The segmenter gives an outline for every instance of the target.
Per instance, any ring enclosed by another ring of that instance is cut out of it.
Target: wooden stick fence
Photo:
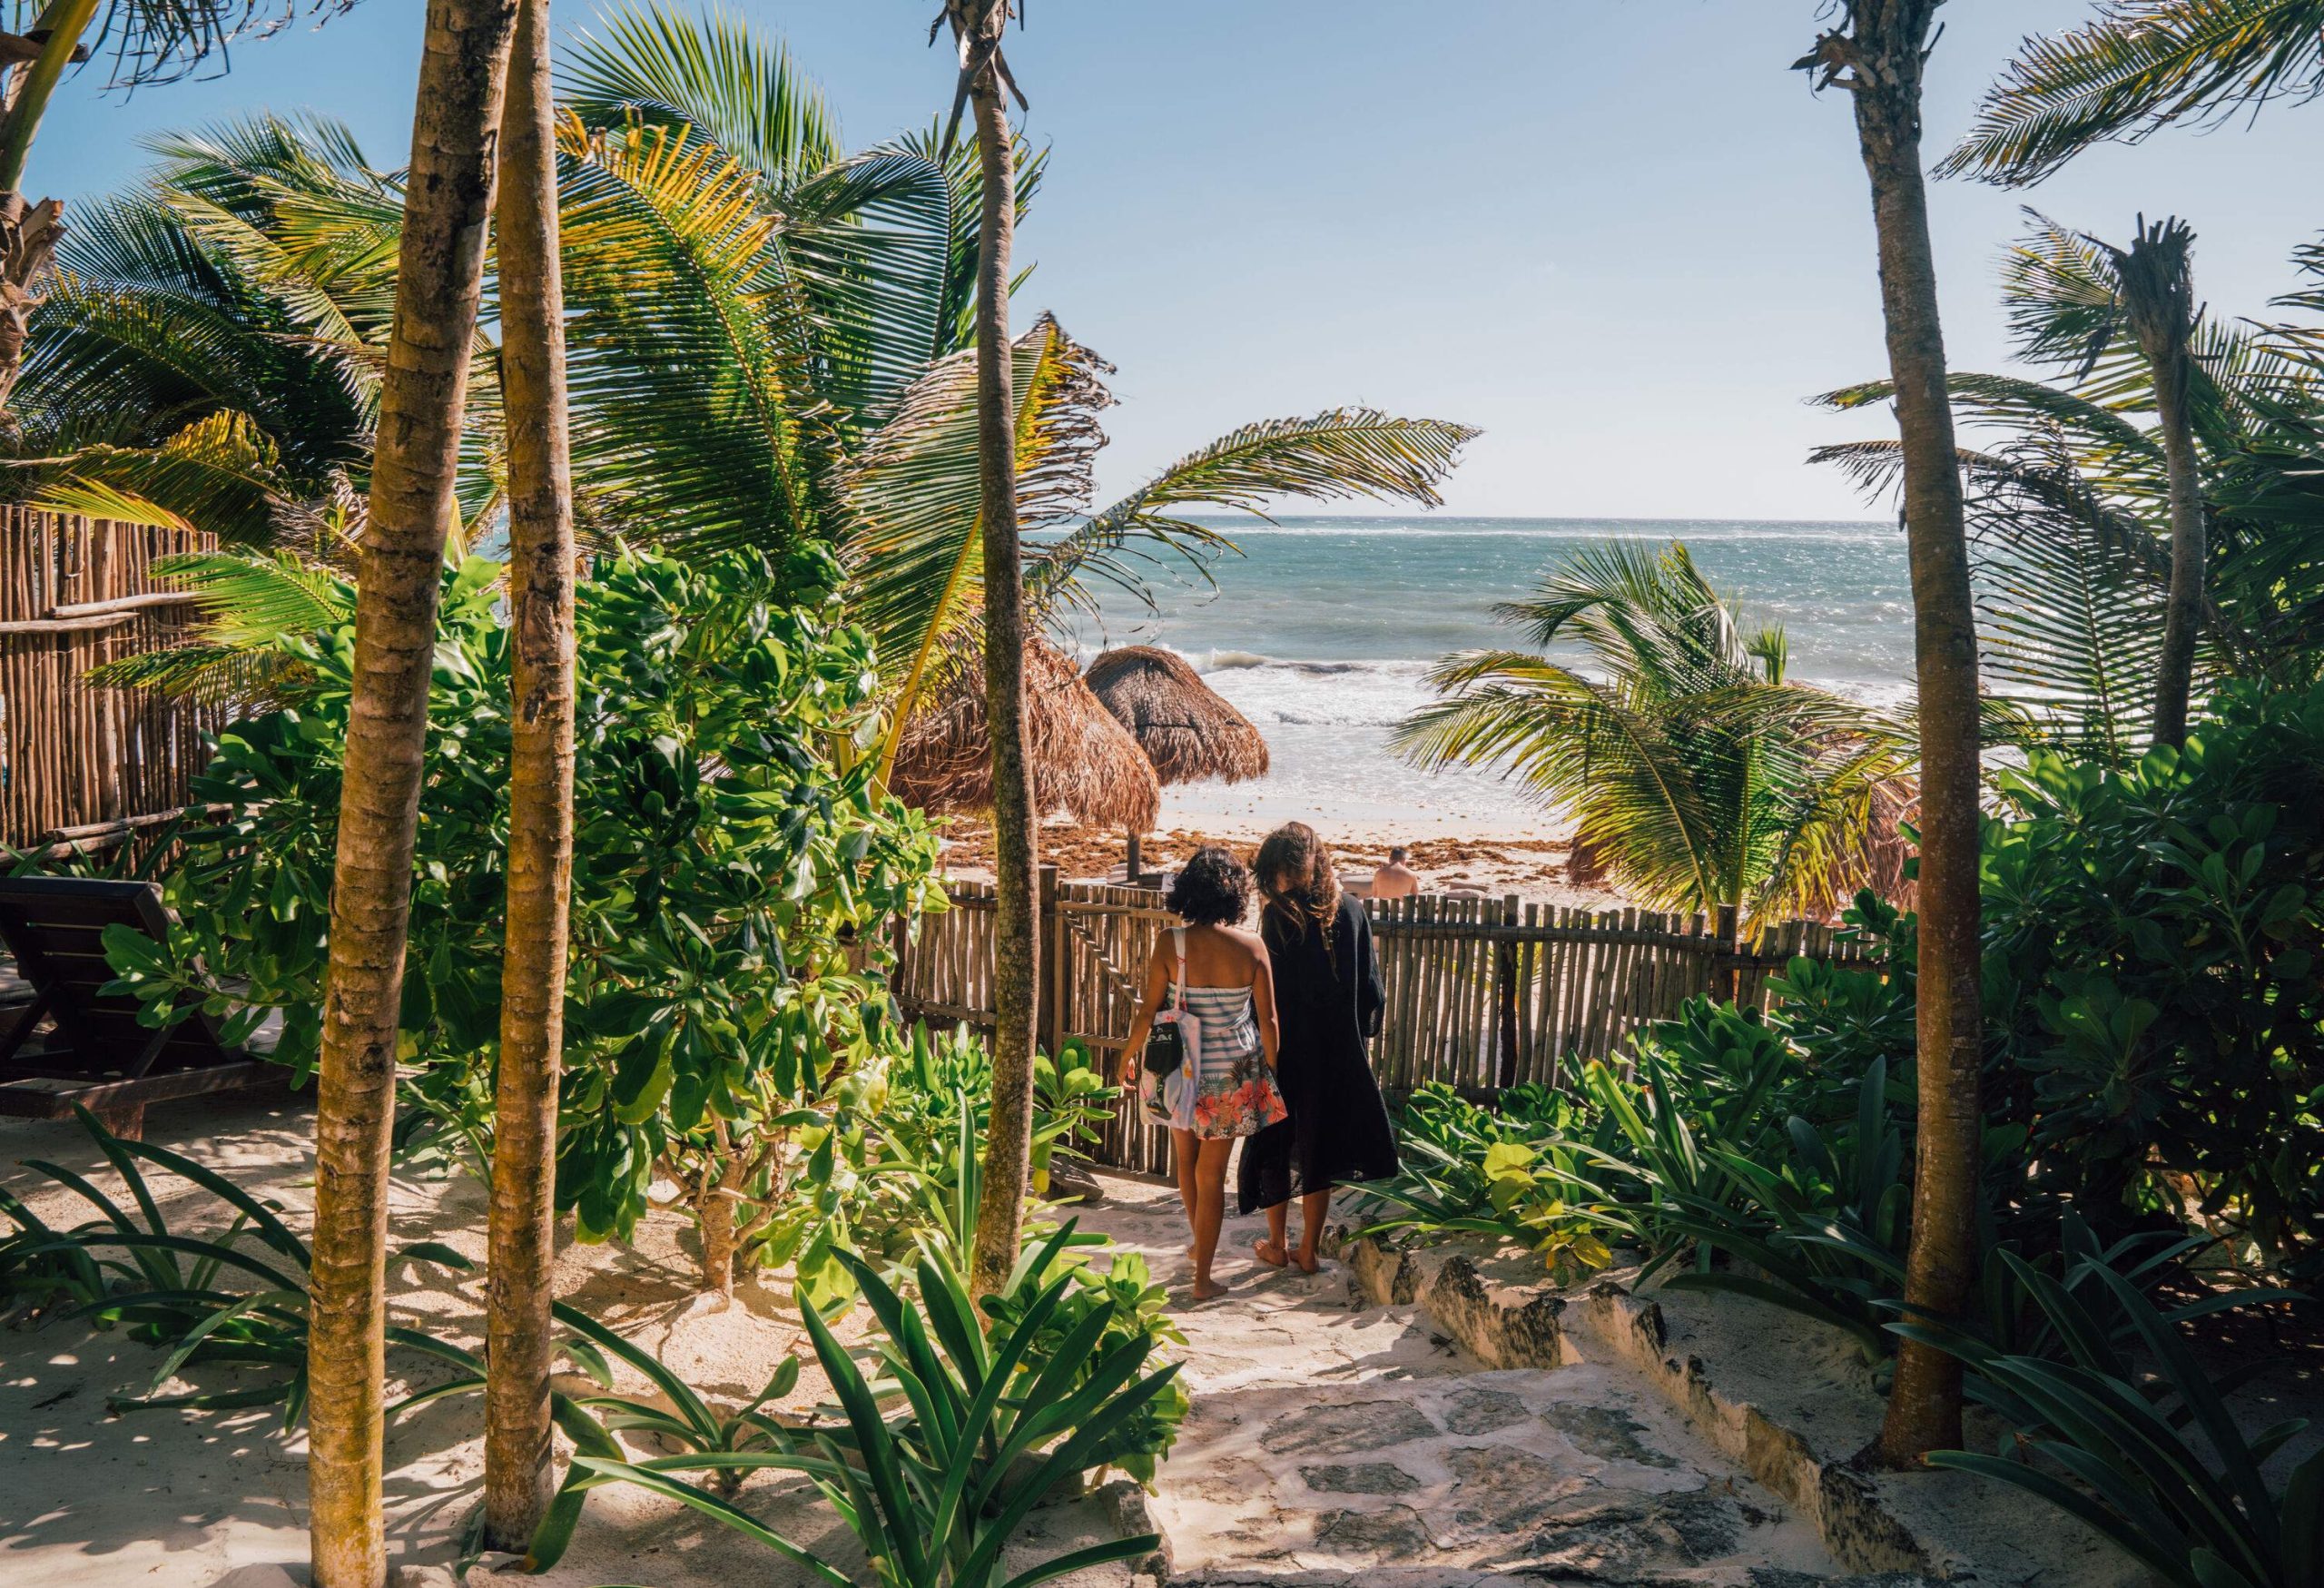
[[[102,663],[167,643],[190,610],[185,595],[164,588],[150,571],[154,559],[211,546],[211,538],[189,531],[129,525],[0,507],[0,843],[20,848],[59,833],[180,808],[206,755],[203,736],[220,725],[220,708],[90,686],[84,675]]]
[[[1385,999],[1383,1026],[1371,1057],[1384,1088],[1398,1092],[1437,1080],[1482,1096],[1529,1082],[1559,1089],[1572,1084],[1574,1065],[1613,1056],[1639,1026],[1676,1016],[1686,999],[1707,993],[1764,1008],[1769,979],[1797,956],[1833,961],[1861,960],[1861,952],[1819,922],[1784,922],[1748,945],[1740,937],[1734,911],[1685,917],[1630,910],[1594,912],[1497,899],[1429,896],[1368,905]],[[1176,922],[1152,891],[1061,883],[1051,867],[1041,877],[1042,987],[1039,1038],[1049,1051],[1077,1039],[1110,1072],[1132,1021],[1144,968],[1161,932]],[[895,988],[908,1016],[990,1030],[992,922],[990,884],[953,883],[953,911],[924,920],[901,952]],[[1092,1155],[1111,1167],[1157,1173],[1167,1168],[1168,1138],[1121,1107]]]

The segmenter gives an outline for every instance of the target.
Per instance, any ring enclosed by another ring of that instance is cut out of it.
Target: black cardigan
[[[1238,1176],[1238,1206],[1244,1214],[1328,1187],[1393,1176],[1400,1167],[1392,1128],[1368,1060],[1367,1041],[1378,1032],[1384,1003],[1367,918],[1358,902],[1344,895],[1331,927],[1331,942],[1312,922],[1293,922],[1273,907],[1262,918],[1262,936],[1270,954],[1280,1034],[1277,1077],[1290,1116],[1250,1138],[1242,1150]]]

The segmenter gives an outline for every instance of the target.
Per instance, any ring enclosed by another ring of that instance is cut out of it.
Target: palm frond
[[[808,77],[786,46],[723,9],[699,15],[652,0],[634,0],[600,15],[602,33],[585,29],[569,41],[558,80],[559,100],[592,131],[612,131],[633,120],[676,133],[698,132],[761,179],[769,200],[826,171],[842,158],[836,119],[820,87]]]
[[[592,134],[568,115],[560,128],[561,202],[576,471],[598,490],[619,495],[629,530],[638,536],[716,546],[782,546],[811,530],[825,431],[822,409],[806,389],[807,348],[796,320],[764,309],[784,291],[770,244],[776,222],[759,209],[753,175],[717,148],[660,128],[631,127]]]
[[[176,646],[120,657],[91,671],[90,680],[102,686],[248,705],[278,696],[311,675],[299,645],[321,630],[339,628],[352,621],[355,596],[353,584],[329,569],[310,565],[287,553],[266,555],[217,552],[183,554],[157,560],[153,572],[193,591],[202,620],[193,633]]]
[[[980,609],[983,569],[973,354],[942,360],[904,393],[894,413],[847,471],[842,488],[852,530],[845,552],[854,574],[855,611],[900,680],[899,725],[929,685],[949,644],[961,637]],[[1073,518],[1088,510],[1095,454],[1105,441],[1097,417],[1113,400],[1103,381],[1111,368],[1046,316],[1014,343],[1013,371],[1019,518],[1031,527]]]
[[[1968,173],[2010,186],[2039,182],[2085,148],[2105,140],[2136,143],[2177,122],[2204,123],[2284,98],[2306,100],[2324,91],[2324,0],[2105,0],[2096,19],[2063,34],[2028,37],[1983,103],[1969,132],[1938,168],[1943,174]]]
[[[203,66],[238,39],[264,37],[281,30],[303,15],[323,18],[351,8],[357,0],[108,0],[85,38],[91,55],[111,55],[110,86],[131,87],[172,81]]]
[[[1569,810],[1577,822],[1577,847],[1598,856],[1629,893],[1658,907],[1706,912],[1736,903],[1763,917],[1777,910],[1825,913],[1867,880],[1893,881],[1899,857],[1896,821],[1909,801],[1915,741],[1910,723],[1784,678],[1786,648],[1778,630],[1748,631],[1677,543],[1661,549],[1615,542],[1584,547],[1559,560],[1528,598],[1498,608],[1499,621],[1522,630],[1538,649],[1486,651],[1445,658],[1428,678],[1440,698],[1400,725],[1391,743],[1416,765],[1497,767],[1537,799]],[[1561,643],[1581,647],[1587,669],[1551,660],[1544,652]]]
[[[1305,419],[1265,420],[1240,428],[1177,460],[1131,495],[1099,512],[1035,554],[1027,571],[1027,597],[1037,616],[1067,605],[1089,605],[1097,582],[1110,585],[1151,604],[1149,570],[1172,558],[1199,574],[1208,557],[1235,547],[1219,531],[1177,516],[1187,507],[1213,507],[1264,516],[1262,507],[1283,498],[1328,501],[1364,498],[1439,506],[1438,488],[1476,430],[1441,420],[1402,419],[1368,409],[1339,409]]]
[[[954,142],[948,150],[939,122],[899,140],[898,147],[932,163],[943,173],[951,194],[952,224],[947,250],[948,260],[939,314],[940,354],[950,355],[973,346],[982,189],[980,160],[973,143]],[[1019,133],[1012,142],[1016,222],[1023,224],[1046,172],[1048,150],[1036,150]],[[1022,268],[1011,281],[1012,295],[1032,275],[1032,266]]]
[[[292,489],[271,439],[245,413],[222,412],[195,422],[153,449],[89,448],[34,472],[31,484],[33,505],[55,512],[76,512],[133,523],[202,529],[231,544],[261,545],[272,539],[281,512]]]

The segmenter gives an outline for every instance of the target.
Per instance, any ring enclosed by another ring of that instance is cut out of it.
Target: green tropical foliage
[[[2324,5],[2316,0],[2103,0],[2094,20],[2060,35],[2028,37],[1981,105],[1973,127],[1938,168],[1943,174],[1968,173],[2011,185],[2039,182],[2093,143],[2111,140],[2136,143],[2175,123],[2203,126],[2281,98],[2301,103],[2324,91]]]
[[[868,761],[842,769],[829,757],[875,730],[877,682],[866,638],[842,620],[831,557],[805,551],[782,567],[747,553],[685,559],[640,553],[600,559],[582,588],[579,618],[579,785],[589,789],[576,829],[559,1187],[585,1239],[628,1235],[665,1176],[694,1218],[730,1219],[740,1262],[796,1265],[803,1286],[828,1303],[846,1291],[831,1253],[847,1243],[852,1180],[868,1160],[862,1102],[870,1073],[905,1041],[883,986],[891,922],[934,907],[934,839],[922,819],[873,791]],[[241,1036],[271,1011],[283,1017],[278,1059],[303,1071],[315,1052],[353,639],[344,589],[278,561],[252,560],[226,598],[253,641],[265,616],[284,625],[256,648],[281,662],[268,679],[281,704],[229,727],[195,796],[226,810],[213,826],[186,833],[187,857],[166,882],[180,923],[162,944],[122,932],[106,945],[123,985],[146,999],[156,1021],[190,991]],[[498,565],[476,557],[445,576],[414,893],[411,953],[422,972],[408,980],[402,1038],[413,1090],[481,1147],[489,1142],[488,1071],[498,1028],[508,637],[496,613]],[[231,566],[222,557],[203,564],[217,593]]]
[[[1934,1466],[1973,1472],[2030,1492],[2107,1536],[2171,1588],[2299,1588],[2315,1582],[2324,1556],[2324,1452],[2311,1452],[2274,1481],[2266,1469],[2310,1424],[2292,1417],[2254,1433],[2248,1430],[2181,1332],[2181,1316],[2161,1312],[2130,1280],[2101,1265],[2078,1271],[2088,1282],[2078,1291],[2016,1262],[2015,1271],[2051,1323],[2058,1352],[2036,1356],[2005,1350],[1958,1331],[1908,1321],[1894,1327],[1957,1356],[1971,1371],[1974,1393],[2014,1428],[2005,1454],[1944,1450],[1927,1457]]]
[[[2018,352],[2043,377],[1956,372],[1950,379],[1956,413],[1975,441],[1961,452],[1979,595],[1981,662],[1992,694],[2013,707],[2019,737],[2075,756],[2128,762],[2147,744],[2170,573],[2168,480],[2151,375],[2128,318],[2118,252],[2031,212],[2027,232],[2004,261],[2004,298]],[[2299,685],[2318,676],[2317,621],[2324,613],[2324,505],[2312,484],[2318,457],[2324,456],[2324,395],[2310,335],[2293,326],[2265,331],[2205,312],[2195,320],[2187,404],[2208,530],[2205,620],[2196,666],[2199,689],[2240,676]],[[1900,480],[1898,445],[1883,439],[1817,448],[1814,459],[1839,466],[1874,498],[1889,498]],[[1834,410],[1851,411],[1890,400],[1889,384],[1875,380],[1821,397]]]
[[[891,737],[976,649],[981,574],[970,320],[980,182],[969,150],[939,159],[931,133],[845,153],[827,104],[784,49],[735,19],[639,0],[576,38],[564,66],[559,163],[577,513],[596,540],[782,553],[810,542],[837,548],[857,582],[851,595],[887,669]],[[155,143],[160,162],[145,192],[98,212],[65,249],[69,290],[44,309],[21,396],[31,418],[15,471],[20,489],[56,508],[98,508],[130,521],[199,525],[235,540],[336,560],[359,528],[378,370],[391,296],[401,193],[336,123],[262,118]],[[1020,503],[1037,539],[1026,577],[1037,616],[1061,624],[1103,582],[1141,592],[1157,571],[1195,572],[1232,543],[1186,512],[1202,507],[1254,512],[1280,497],[1429,503],[1471,430],[1353,409],[1246,426],[1194,452],[1109,508],[1091,499],[1108,365],[1045,319],[1017,344]],[[472,541],[489,531],[500,495],[495,350],[480,340],[461,495]],[[1019,206],[1038,191],[1041,156],[1022,150]]]
[[[811,1305],[801,1314],[846,1420],[844,1429],[793,1438],[786,1452],[692,1455],[627,1463],[584,1455],[574,1465],[596,1479],[625,1481],[677,1500],[777,1552],[822,1582],[842,1588],[851,1579],[724,1498],[683,1480],[682,1473],[799,1472],[809,1477],[859,1538],[877,1581],[890,1588],[1027,1588],[1089,1566],[1149,1555],[1160,1542],[1151,1534],[1091,1546],[1004,1574],[1001,1553],[1031,1509],[1066,1480],[1095,1465],[1118,1431],[1174,1383],[1177,1367],[1144,1372],[1153,1344],[1144,1335],[1105,1346],[1113,1308],[1090,1309],[1042,1355],[1035,1347],[1077,1281],[1057,1261],[1074,1232],[1070,1223],[1024,1252],[998,1315],[981,1323],[959,1270],[930,1255],[916,1267],[917,1297],[907,1297],[860,1259],[852,1267],[879,1327],[872,1346],[880,1378],[869,1379]]]
[[[1577,820],[1577,844],[1600,859],[1626,893],[1654,908],[1707,912],[1733,904],[1763,920],[1827,912],[1858,885],[1894,877],[1901,858],[1896,824],[1910,795],[1914,745],[1910,724],[1788,678],[1781,629],[1748,631],[1678,543],[1659,550],[1620,541],[1579,550],[1550,567],[1530,598],[1497,608],[1499,621],[1521,629],[1535,649],[1476,652],[1446,658],[1429,678],[1443,698],[1407,719],[1393,742],[1415,764],[1498,766],[1536,799],[1569,809]],[[1578,646],[1584,659],[1569,664],[1549,654],[1554,646]]]

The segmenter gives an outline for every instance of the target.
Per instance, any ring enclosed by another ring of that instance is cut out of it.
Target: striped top
[[[1252,989],[1248,986],[1226,988],[1187,985],[1182,988],[1186,1009],[1200,1025],[1201,1067],[1206,1080],[1229,1070],[1236,1063],[1258,1053],[1261,1046],[1256,1022]]]

